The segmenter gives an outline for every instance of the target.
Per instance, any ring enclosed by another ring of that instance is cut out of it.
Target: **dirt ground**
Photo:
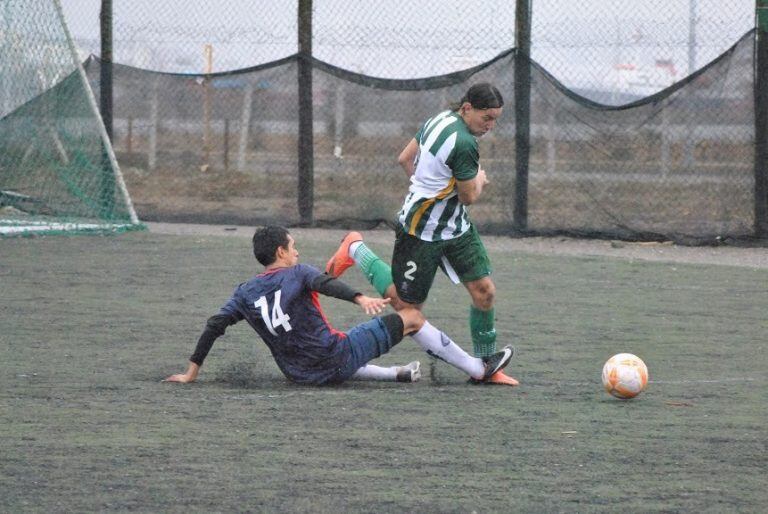
[[[579,239],[564,237],[538,237],[518,238],[483,236],[484,242],[490,249],[531,254],[552,255],[602,256],[633,260],[734,266],[757,269],[768,269],[768,248],[762,247],[709,246],[703,247],[680,246],[670,242],[633,243],[621,241]],[[159,223],[147,223],[151,232],[160,234],[183,235],[215,235],[239,237],[252,237],[253,228],[245,226],[229,226]],[[299,241],[304,240],[318,240],[339,241],[343,236],[345,230],[327,229],[291,229]],[[370,230],[364,233],[365,239],[377,244],[392,244],[393,234],[389,229]]]

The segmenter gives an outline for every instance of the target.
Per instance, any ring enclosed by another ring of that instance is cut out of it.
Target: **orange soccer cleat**
[[[509,364],[514,353],[514,348],[510,346],[506,346],[499,352],[487,357],[483,358],[485,369],[484,376],[480,379],[470,378],[469,382],[473,384],[488,384],[516,386],[520,383],[514,378],[503,373],[503,368]]]
[[[349,256],[349,248],[352,243],[363,240],[362,235],[358,232],[353,231],[348,233],[342,240],[340,246],[327,263],[325,270],[327,274],[335,278],[337,278],[343,274],[347,269],[355,264],[355,261]]]
[[[490,377],[484,381],[484,383],[498,385],[519,386],[519,381],[512,377],[506,374],[502,371],[498,371]]]

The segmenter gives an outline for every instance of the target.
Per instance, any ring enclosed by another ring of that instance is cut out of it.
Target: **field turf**
[[[0,511],[7,512],[617,512],[764,512],[768,501],[768,334],[768,270],[721,266],[640,262],[598,257],[543,256],[490,250],[495,267],[499,343],[513,342],[518,351],[509,372],[523,383],[517,388],[470,386],[461,374],[441,363],[432,363],[408,338],[380,361],[389,365],[421,359],[426,376],[417,384],[355,383],[323,388],[293,386],[283,378],[264,346],[245,323],[234,326],[214,347],[195,385],[161,383],[164,376],[183,371],[204,323],[228,297],[234,286],[258,269],[246,238],[131,233],[119,236],[54,237],[0,240]],[[601,390],[600,371],[604,360],[618,352],[634,352],[646,361],[652,377],[647,391],[631,402],[614,399]],[[469,350],[468,295],[439,276],[425,311],[432,322]],[[324,297],[321,301],[333,325],[342,330],[367,319],[355,306]],[[338,240],[298,239],[301,261],[321,266]],[[354,268],[345,277],[351,284],[374,293]],[[389,261],[390,245],[375,247]]]

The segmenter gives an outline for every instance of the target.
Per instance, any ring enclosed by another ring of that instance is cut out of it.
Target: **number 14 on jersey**
[[[274,295],[271,310],[271,317],[270,310],[266,296],[262,296],[254,302],[254,307],[259,308],[264,324],[272,335],[277,336],[276,328],[282,326],[286,332],[293,330],[289,322],[290,316],[284,313],[280,305],[281,294],[281,290],[277,290]]]

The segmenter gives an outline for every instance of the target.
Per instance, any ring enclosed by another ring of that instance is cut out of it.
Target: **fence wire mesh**
[[[636,237],[702,238],[750,234],[753,221],[753,100],[754,2],[747,0],[656,0],[631,5],[613,0],[583,0],[579,2],[532,2],[532,63],[529,227],[537,232],[566,231]],[[264,221],[299,222],[296,201],[298,182],[297,2],[263,1],[255,9],[251,2],[123,2],[114,3],[114,66],[114,145],[139,214],[144,219],[254,223]],[[480,140],[481,158],[493,181],[480,202],[472,207],[472,220],[489,231],[509,232],[514,208],[515,168],[514,72],[515,4],[510,2],[482,2],[468,7],[460,2],[428,0],[419,3],[327,0],[313,5],[314,220],[325,222],[392,220],[408,186],[395,158],[425,119],[459,98],[470,84],[483,80],[495,82],[506,98],[505,112],[497,129]],[[98,0],[71,0],[67,16],[83,54],[98,54]],[[99,59],[91,59],[87,70],[98,95]]]
[[[626,103],[625,95],[636,97],[654,93],[709,63],[754,27],[755,0],[654,0],[629,4],[619,0],[582,0],[574,2],[532,1],[532,58],[562,83],[593,100],[611,104]],[[449,73],[484,63],[515,45],[515,2],[487,0],[468,5],[460,0],[425,0],[416,4],[409,2],[316,0],[313,5],[313,54],[317,59],[354,72],[384,78],[419,78]],[[297,53],[297,0],[262,0],[255,6],[250,0],[194,1],[113,0],[114,20],[114,61],[139,68],[174,73],[205,73],[207,64],[206,45],[213,47],[212,72],[223,72],[263,64]],[[63,4],[70,27],[84,57],[100,52],[99,21],[100,0],[68,0]]]

